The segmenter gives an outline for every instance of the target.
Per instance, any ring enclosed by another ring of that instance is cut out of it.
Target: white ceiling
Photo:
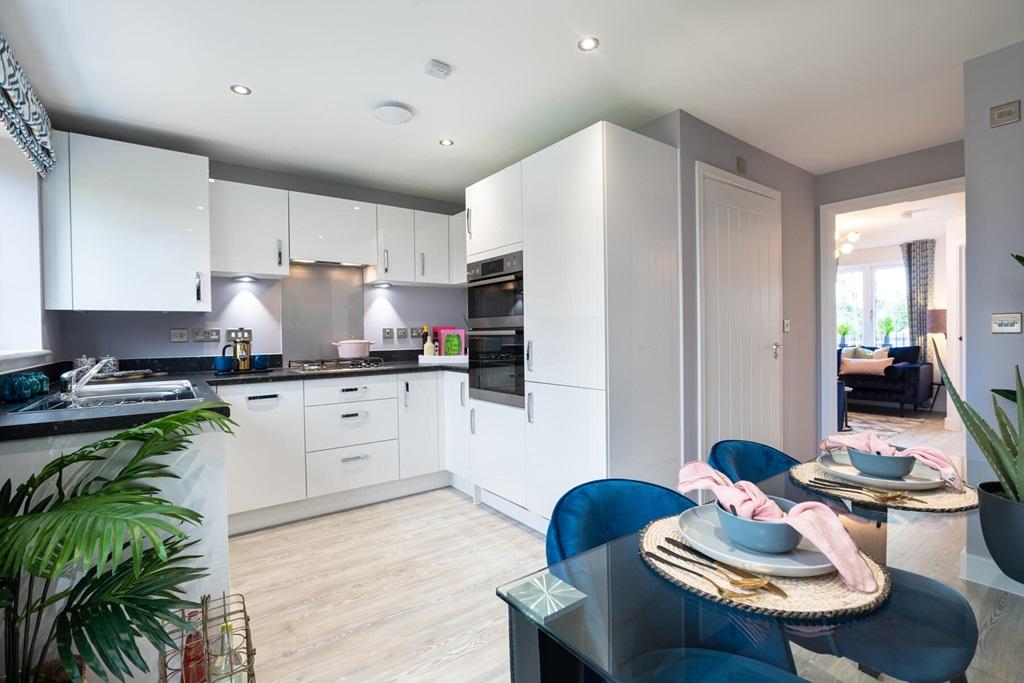
[[[1024,39],[1024,3],[1020,0],[565,0],[320,0],[178,0],[169,3],[126,0],[4,0],[0,5],[0,25],[58,125],[204,153],[216,159],[457,201],[464,186],[594,121],[605,118],[631,128],[678,107],[816,174],[958,139],[962,136],[962,62]],[[386,99],[410,103],[418,116],[405,126],[387,126],[371,116],[372,105]],[[433,56],[455,67],[447,82],[424,75],[423,64]],[[597,35],[602,43],[595,53],[579,53],[574,43],[584,35]],[[232,82],[250,85],[255,94],[243,98],[227,91]],[[454,148],[439,147],[440,137],[455,139]]]
[[[894,204],[836,215],[837,234],[845,235],[852,231],[859,233],[861,237],[855,245],[855,250],[896,245],[909,241],[945,236],[948,221],[965,216],[965,196],[963,192],[959,192],[927,199]]]

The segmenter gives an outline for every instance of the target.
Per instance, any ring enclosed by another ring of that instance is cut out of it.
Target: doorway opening
[[[936,358],[937,353],[960,392],[964,385],[963,300],[963,272],[965,235],[964,180],[960,178],[821,206],[821,260],[820,437],[851,430],[896,434],[926,419],[954,432],[961,429],[958,417],[947,401]]]

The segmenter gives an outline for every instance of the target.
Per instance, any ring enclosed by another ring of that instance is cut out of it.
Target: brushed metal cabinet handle
[[[533,392],[527,392],[527,418],[529,423],[534,423],[534,397]]]
[[[409,403],[410,385],[408,381],[404,382],[404,392],[404,406],[409,408]]]
[[[344,420],[358,418],[363,416],[366,414],[362,411],[356,411],[358,412],[346,413],[341,413],[340,418]]]
[[[202,301],[202,274],[200,271],[196,271],[195,276],[195,299],[198,303]]]
[[[343,463],[353,462],[357,461],[368,460],[370,456],[367,452],[356,456],[351,456],[342,458],[341,461]]]
[[[387,273],[389,272],[389,251],[386,247],[383,251],[384,261],[384,272]]]
[[[527,370],[533,372],[533,344],[532,340],[528,340],[526,348],[526,356]]]
[[[279,394],[268,394],[248,396],[247,399],[249,401],[254,401],[275,399],[279,398]]]
[[[425,277],[425,252],[421,252],[421,275]]]
[[[282,267],[283,263],[283,243],[281,239],[278,239],[276,243],[277,245],[277,265]]]
[[[470,432],[473,436],[476,434],[475,419],[475,408],[470,409]]]
[[[466,382],[461,380],[460,385],[460,403],[462,407],[466,407],[466,393],[465,395]]]
[[[470,240],[473,237],[471,220],[472,212],[471,208],[467,208],[466,213],[466,222],[467,234]]]
[[[343,387],[338,390],[342,393],[347,393],[367,390],[368,388],[366,385],[361,387]]]

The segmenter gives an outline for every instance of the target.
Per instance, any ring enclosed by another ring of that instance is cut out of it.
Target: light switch
[[[394,328],[382,328],[382,339],[394,339]]]
[[[169,331],[170,343],[187,343],[189,338],[187,328],[171,328]]]
[[[789,319],[784,319],[783,324],[783,332],[788,334],[791,330],[791,323]]]

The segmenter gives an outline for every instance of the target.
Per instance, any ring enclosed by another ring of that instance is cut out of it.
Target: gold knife
[[[738,568],[732,566],[719,561],[670,537],[665,537],[664,541],[677,548],[687,552],[703,560],[711,563],[742,578],[761,579],[768,579],[766,576]],[[769,582],[763,586],[764,590],[780,597],[787,598],[788,594],[781,588],[769,580]]]

